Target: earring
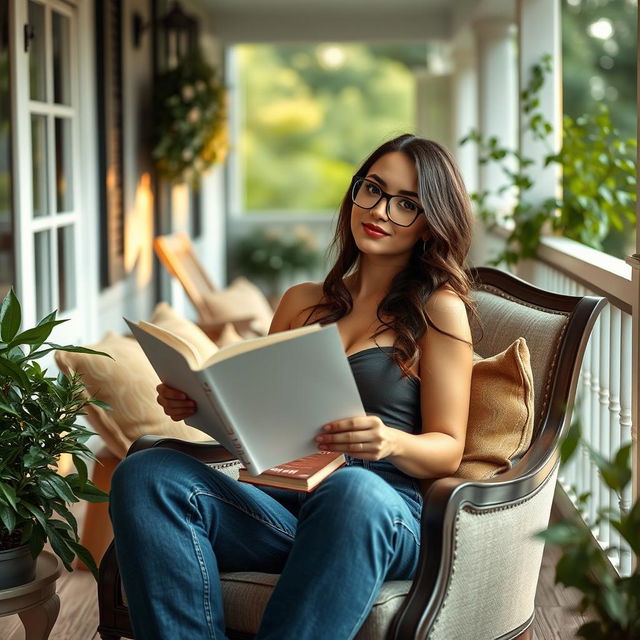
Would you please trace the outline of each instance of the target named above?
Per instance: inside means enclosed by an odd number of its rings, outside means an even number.
[[[426,253],[427,241],[428,240],[424,239],[422,240],[423,246],[423,253]]]

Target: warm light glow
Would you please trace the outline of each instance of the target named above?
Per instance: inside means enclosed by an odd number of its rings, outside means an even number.
[[[595,38],[606,40],[612,37],[614,33],[614,29],[611,21],[605,18],[602,18],[597,21],[590,24],[588,28],[588,31],[591,36]]]
[[[318,48],[317,54],[320,62],[325,68],[334,69],[341,67],[345,63],[346,55],[342,47],[331,45],[328,46],[323,46]]]
[[[152,246],[153,234],[153,194],[151,186],[151,178],[149,173],[144,173],[140,178],[136,189],[133,208],[127,212],[125,223],[125,253],[124,258],[125,268],[128,273],[136,269],[136,281],[141,288],[147,285],[152,280],[153,250]]]
[[[172,187],[171,192],[171,203],[172,221],[173,229],[178,230],[188,230],[190,207],[190,192],[188,184],[184,183]]]

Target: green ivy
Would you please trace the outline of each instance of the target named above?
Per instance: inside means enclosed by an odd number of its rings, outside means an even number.
[[[47,341],[53,329],[65,320],[56,320],[56,311],[46,316],[33,328],[21,331],[21,307],[12,289],[3,299],[0,311],[0,549],[27,543],[34,559],[47,541],[69,571],[74,557],[78,556],[97,578],[97,567],[89,551],[80,544],[76,520],[66,505],[80,501],[105,502],[109,497],[89,480],[85,458],[97,460],[85,443],[93,433],[76,423],[88,403],[107,408],[102,402],[86,397],[85,386],[77,373],[67,378],[62,372],[52,378],[38,362],[42,357],[56,350],[102,355],[107,354],[71,345],[60,345]],[[62,477],[58,472],[58,457],[64,453],[70,453],[77,471]]]
[[[561,232],[564,236],[599,250],[603,250],[602,241],[612,229],[623,230],[625,221],[636,224],[636,141],[632,138],[622,141],[612,122],[607,106],[601,103],[592,112],[573,119],[565,114],[563,121],[563,141],[561,150],[554,154],[548,141],[554,130],[540,109],[539,93],[551,69],[551,56],[545,55],[538,64],[532,66],[528,84],[520,94],[523,130],[545,145],[548,151],[540,163],[502,145],[498,137],[484,137],[475,129],[461,140],[460,144],[476,142],[479,150],[479,162],[484,165],[495,162],[506,176],[505,184],[494,192],[486,190],[470,194],[477,207],[478,214],[491,231],[500,221],[490,202],[492,196],[500,195],[509,190],[518,193],[518,200],[509,215],[514,224],[507,238],[505,247],[489,264],[516,264],[520,259],[534,257],[542,235],[549,230]],[[531,168],[541,169],[555,163],[562,168],[562,198],[549,197],[534,204],[527,195],[534,185]]]

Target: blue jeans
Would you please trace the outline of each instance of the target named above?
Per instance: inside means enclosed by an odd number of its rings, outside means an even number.
[[[383,581],[412,579],[419,554],[419,520],[421,501],[417,482],[386,462],[372,463],[349,458],[348,465],[333,473],[311,493],[258,487],[238,482],[183,453],[168,449],[150,449],[133,454],[120,463],[113,474],[109,509],[115,535],[115,546],[136,640],[194,640],[226,638],[219,572],[252,571],[281,574],[268,604],[257,636],[260,640],[344,640],[354,637],[368,616]]]

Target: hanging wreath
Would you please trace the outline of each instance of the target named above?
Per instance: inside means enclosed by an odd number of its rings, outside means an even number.
[[[223,162],[228,150],[228,139],[226,109],[226,91],[215,69],[205,62],[199,53],[185,59],[176,67],[158,75],[156,79],[156,95],[157,113],[152,154],[159,174],[172,182],[197,182],[197,177],[214,164]]]

